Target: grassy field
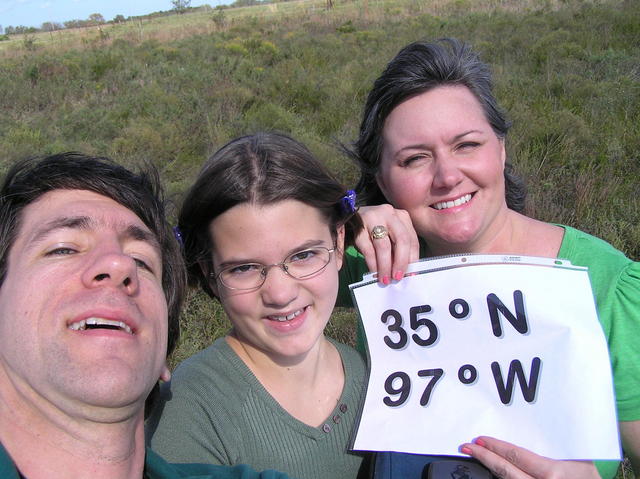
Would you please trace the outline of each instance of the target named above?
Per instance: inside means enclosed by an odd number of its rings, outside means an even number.
[[[21,157],[71,150],[110,156],[129,166],[151,161],[160,168],[168,190],[177,203],[206,157],[230,138],[266,128],[284,131],[303,141],[350,186],[356,180],[356,170],[337,150],[336,143],[354,140],[365,96],[374,79],[402,45],[418,39],[454,36],[472,43],[494,68],[497,94],[514,124],[507,142],[510,159],[527,181],[530,194],[528,212],[539,219],[569,224],[604,238],[637,260],[640,254],[640,1],[536,0],[337,0],[333,9],[325,10],[325,0],[301,0],[242,8],[212,10],[92,28],[12,37],[0,44],[0,173]],[[184,315],[184,335],[172,361],[177,362],[223,334],[228,326],[218,306],[199,294],[193,294]],[[333,317],[329,334],[348,342],[354,340],[353,312],[342,309]]]

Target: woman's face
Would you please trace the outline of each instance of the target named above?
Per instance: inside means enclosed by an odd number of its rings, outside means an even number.
[[[299,252],[320,246],[329,249],[337,247],[325,269],[319,273],[306,279],[296,279],[288,275],[278,266],[270,267],[263,285],[253,290],[232,290],[226,287],[219,280],[212,286],[232,324],[235,337],[247,348],[267,355],[275,360],[286,360],[304,355],[317,346],[332,312],[338,289],[338,271],[341,266],[344,237],[344,228],[340,228],[335,245],[329,226],[317,209],[295,200],[285,200],[273,204],[259,205],[244,203],[235,206],[213,220],[209,227],[213,248],[212,257],[215,274],[228,265],[236,266],[248,263],[260,263],[264,265],[279,263]]]
[[[496,136],[485,116],[480,104],[472,93],[464,86],[443,86],[428,91],[405,101],[392,110],[385,122],[383,130],[383,147],[377,181],[386,198],[396,207],[407,210],[419,236],[426,240],[433,254],[481,251],[503,225],[507,210],[504,193],[504,177],[505,151],[503,141]]]

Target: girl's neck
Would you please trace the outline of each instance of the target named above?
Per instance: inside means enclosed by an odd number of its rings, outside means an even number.
[[[341,396],[345,380],[345,376],[341,358],[336,348],[322,335],[315,346],[304,355],[286,358],[272,357],[259,350],[252,348],[230,334],[226,339],[230,346],[243,361],[270,395],[293,417],[312,427],[320,426],[332,412]]]

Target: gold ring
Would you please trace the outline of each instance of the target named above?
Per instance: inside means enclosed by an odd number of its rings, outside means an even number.
[[[388,231],[385,226],[381,225],[376,225],[378,226],[373,227],[371,231],[371,238],[375,240],[379,239],[383,239],[387,237],[388,235]]]

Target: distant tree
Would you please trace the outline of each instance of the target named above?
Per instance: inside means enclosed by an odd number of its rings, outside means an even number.
[[[191,2],[191,0],[171,0],[171,2],[176,13],[181,14],[185,12],[190,6]]]
[[[38,29],[34,27],[29,27],[21,25],[19,26],[13,27],[7,27],[7,33],[24,34],[29,34],[38,32]],[[11,32],[8,30],[12,28]]]
[[[76,19],[72,20],[70,20],[63,22],[65,27],[69,29],[74,28],[85,26],[85,21]]]
[[[63,29],[64,28],[60,23],[54,22],[43,22],[40,29],[45,32],[50,32]]]
[[[123,15],[119,14],[115,16],[113,20],[114,23],[124,23],[126,19],[125,18]]]
[[[4,32],[1,24],[0,26],[0,34],[3,34]]]
[[[15,28],[12,26],[7,26],[5,30],[5,34],[9,35],[10,34],[14,34],[15,32]]]
[[[95,25],[101,24],[105,23],[105,20],[102,14],[98,13],[92,13],[88,18],[89,23]]]

